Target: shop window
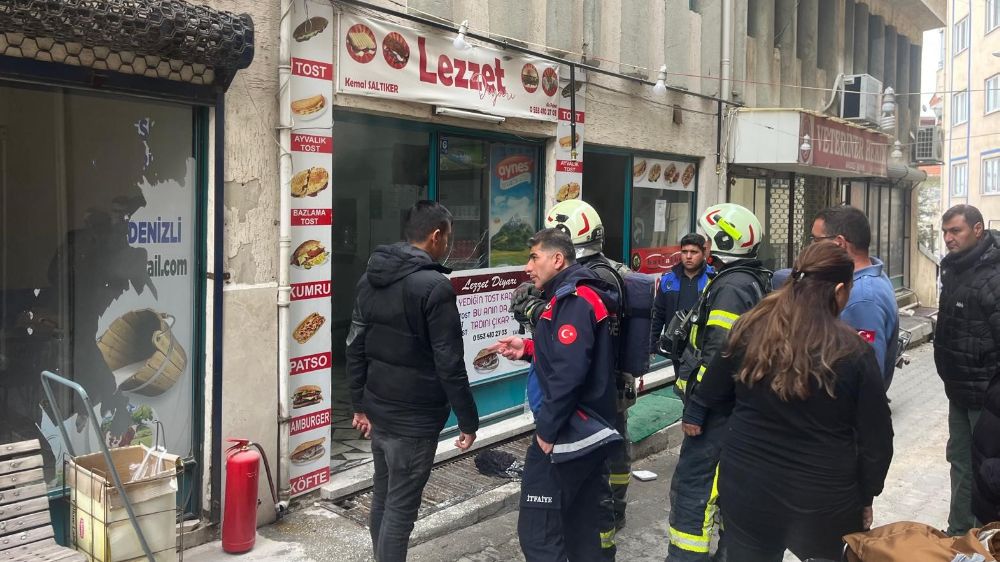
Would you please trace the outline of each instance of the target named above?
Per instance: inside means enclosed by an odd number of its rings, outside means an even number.
[[[631,173],[629,156],[591,152],[587,151],[584,158],[585,163],[583,177],[584,199],[593,206],[600,216],[605,229],[604,253],[609,258],[624,263],[623,259],[625,224],[624,226],[626,180]]]
[[[663,189],[635,186],[632,191],[631,221],[632,221],[630,248],[633,256],[646,252],[651,251],[667,256],[672,256],[680,251],[679,242],[682,237],[692,231],[691,219],[693,194],[685,191]],[[640,256],[640,267],[636,267],[633,257],[633,268],[640,269],[642,260]]]
[[[56,401],[64,419],[56,419],[44,396],[39,375],[45,369],[78,382],[89,393],[109,445],[153,444],[156,422],[162,422],[161,435],[169,451],[185,456],[195,456],[192,421],[195,417],[193,373],[198,360],[196,280],[201,266],[196,258],[201,236],[195,210],[198,197],[194,109],[189,106],[47,88],[24,87],[0,83],[0,313],[0,443],[38,438],[43,446],[46,480],[58,484],[64,446],[57,424],[64,424],[77,455],[98,448],[78,402],[68,392],[56,391]]]

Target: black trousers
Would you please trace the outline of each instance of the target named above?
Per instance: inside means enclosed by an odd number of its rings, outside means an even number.
[[[437,438],[415,438],[401,436],[374,429],[372,440],[372,449],[374,466],[373,499],[369,523],[375,560],[379,562],[405,562],[407,553],[409,538],[415,523],[422,497],[422,492],[430,474],[437,446]]]
[[[541,450],[536,441],[532,441],[527,452],[523,476],[518,527],[520,546],[527,562],[581,562],[611,560],[615,559],[614,530],[611,510],[607,509],[606,499],[610,494],[607,447],[576,460],[555,464]]]

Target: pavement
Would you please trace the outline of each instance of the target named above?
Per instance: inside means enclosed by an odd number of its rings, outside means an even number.
[[[920,521],[941,528],[946,526],[949,496],[948,466],[944,454],[947,437],[947,403],[941,382],[934,370],[932,345],[926,344],[910,351],[911,363],[897,372],[889,392],[895,432],[894,456],[883,494],[875,500],[875,525],[902,520]],[[236,557],[222,553],[218,541],[185,551],[183,559],[196,562],[255,560],[366,562],[371,560],[370,539],[365,527],[320,507],[304,506],[274,524],[259,529],[257,544],[252,552]],[[523,560],[516,537],[517,514],[512,505],[506,504],[494,513],[478,514],[475,520],[461,522],[469,506],[458,506],[441,512],[438,522],[419,522],[414,536],[420,544],[411,547],[408,559],[414,562],[483,562]],[[679,446],[675,428],[662,431],[661,447],[646,447],[647,451],[660,451],[634,464],[634,469],[645,469],[658,473],[658,479],[650,482],[633,481],[629,492],[628,525],[618,536],[618,559],[632,562],[663,561],[666,555],[669,480],[677,461]],[[427,527],[451,521],[448,532],[441,534]],[[788,553],[786,561],[795,561],[795,557]]]

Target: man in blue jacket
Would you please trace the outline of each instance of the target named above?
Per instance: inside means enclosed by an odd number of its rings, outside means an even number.
[[[517,337],[502,338],[492,349],[513,360],[532,358],[541,394],[529,396],[529,404],[535,416],[536,437],[527,452],[523,476],[518,529],[520,544],[527,562],[613,560],[615,556],[613,514],[601,500],[610,497],[608,457],[613,445],[599,446],[606,435],[617,435],[608,423],[615,418],[617,391],[615,386],[613,342],[609,325],[616,305],[607,285],[597,274],[577,263],[571,239],[556,228],[541,230],[529,242],[531,249],[526,271],[547,302],[530,339]],[[589,429],[581,433],[579,421],[587,422]]]
[[[661,276],[654,304],[650,342],[650,354],[660,353],[659,343],[663,330],[670,325],[677,312],[685,312],[693,307],[710,279],[714,274],[714,269],[706,263],[706,240],[701,234],[691,233],[684,236],[680,241],[680,263],[676,264],[670,271]]]
[[[869,221],[861,210],[845,204],[824,209],[815,217],[811,232],[813,241],[831,240],[846,250],[855,263],[853,285],[848,303],[840,315],[841,320],[858,331],[861,336],[872,345],[881,368],[886,390],[890,385],[895,367],[898,346],[899,320],[894,288],[884,271],[884,265],[879,259],[869,255],[871,232]]]

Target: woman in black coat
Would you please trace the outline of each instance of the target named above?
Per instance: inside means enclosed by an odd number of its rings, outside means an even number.
[[[721,541],[729,559],[744,562],[780,562],[787,548],[803,560],[811,557],[839,559],[844,535],[871,527],[873,497],[881,493],[892,454],[892,427],[880,369],[870,346],[837,317],[849,298],[854,266],[846,252],[831,242],[821,242],[809,246],[800,254],[788,282],[739,319],[733,329],[727,352],[719,355],[709,368],[685,412],[683,428],[688,435],[697,435],[707,410],[732,411],[717,477],[724,530]]]

